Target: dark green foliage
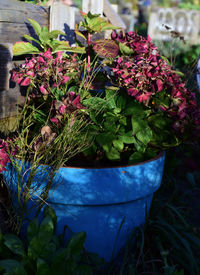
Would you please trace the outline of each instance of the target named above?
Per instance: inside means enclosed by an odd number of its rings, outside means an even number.
[[[21,240],[17,235],[11,234],[0,235],[0,274],[11,275],[24,275],[28,274],[33,275],[37,274],[40,275],[50,274],[69,275],[74,274],[81,275],[88,274],[93,274],[91,266],[81,259],[86,257],[83,252],[86,235],[84,232],[77,233],[73,235],[64,247],[61,242],[61,236],[55,236],[56,224],[56,216],[54,211],[49,208],[45,208],[44,217],[40,225],[37,218],[31,221],[28,227],[27,236],[26,240]]]

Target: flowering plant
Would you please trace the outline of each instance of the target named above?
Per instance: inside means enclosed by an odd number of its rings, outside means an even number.
[[[87,43],[77,40],[79,45],[78,49],[85,49],[76,52],[76,47],[72,49],[73,55],[61,51],[54,54],[51,48],[34,56],[19,67],[15,68],[12,73],[12,80],[20,85],[27,87],[27,95],[26,102],[22,110],[17,129],[11,142],[5,146],[5,141],[0,147],[0,159],[4,159],[0,166],[4,167],[6,162],[3,154],[10,145],[18,158],[36,159],[41,163],[59,166],[65,164],[82,165],[107,165],[112,161],[122,164],[129,164],[145,160],[155,156],[161,151],[178,145],[182,142],[199,137],[200,112],[195,99],[195,94],[188,90],[178,73],[171,68],[166,59],[159,55],[157,49],[151,41],[150,37],[145,38],[134,32],[125,33],[113,31],[111,39],[105,39],[93,40],[92,34],[99,32],[116,28],[97,15],[87,14],[82,13],[83,20],[75,29],[77,37],[82,37]]]

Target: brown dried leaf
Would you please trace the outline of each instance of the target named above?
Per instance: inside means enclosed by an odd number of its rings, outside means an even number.
[[[52,131],[50,127],[49,126],[46,126],[42,127],[41,131],[41,135],[44,136],[49,137],[52,133]]]

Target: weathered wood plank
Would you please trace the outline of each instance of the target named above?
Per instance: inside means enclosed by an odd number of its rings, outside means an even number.
[[[23,104],[25,99],[25,97],[21,95],[18,85],[16,87],[11,89],[7,91],[0,91],[0,119],[3,118],[14,116],[17,114],[18,108],[18,104]]]
[[[26,19],[28,18],[32,18],[36,20],[39,24],[43,25],[47,25],[48,21],[48,10],[44,12],[43,8],[38,11],[33,9],[32,12],[28,12],[23,10],[19,10],[3,9],[0,6],[0,22],[15,23],[23,23],[28,20]]]
[[[49,22],[49,12],[48,8],[46,8],[39,6],[12,0],[0,0],[0,33],[1,41],[10,43],[14,43],[21,40],[23,34],[35,34],[31,26],[27,20],[27,18],[31,18],[35,20],[42,26],[47,26],[48,28]]]
[[[47,8],[45,7],[36,5],[23,2],[20,2],[16,0],[0,0],[0,9],[5,10],[5,9],[9,10],[13,10],[20,11],[22,10],[27,12],[27,14],[33,12],[33,11],[38,12],[40,12],[42,10],[45,12],[43,13],[47,13]]]
[[[0,23],[0,33],[1,41],[5,41],[8,43],[13,43],[13,44],[18,41],[21,41],[23,37],[24,34],[27,34],[35,36],[35,33],[33,29],[30,25],[15,23]]]
[[[9,83],[10,75],[9,71],[11,70],[12,64],[12,57],[13,59],[12,52],[12,44],[6,43],[2,44],[0,44],[0,91],[3,90],[8,90],[9,88]]]

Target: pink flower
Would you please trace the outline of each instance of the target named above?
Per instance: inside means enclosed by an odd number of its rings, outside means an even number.
[[[120,56],[117,60],[117,62],[119,65],[122,61],[122,58]]]
[[[37,60],[39,61],[37,62],[45,63],[44,59],[40,56],[39,56]]]
[[[50,119],[51,121],[52,122],[58,124],[59,122],[59,120],[55,117]]]
[[[75,92],[71,91],[70,90],[69,94],[72,98],[73,97],[75,96]]]
[[[18,77],[20,78],[17,78],[15,82],[18,84],[20,84],[23,79],[23,77]]]
[[[33,61],[35,61],[32,57],[32,59],[26,62],[26,64],[25,64],[28,69],[30,69],[34,68],[36,62]]]
[[[83,107],[80,102],[80,95],[78,95],[72,102],[73,105],[78,109],[84,108]]]
[[[134,96],[137,94],[138,94],[139,90],[138,92],[138,89],[134,88],[129,88],[127,91],[129,95]]]
[[[29,85],[31,81],[30,78],[26,77],[21,83],[20,85],[23,86],[28,86]]]
[[[63,84],[69,81],[70,79],[71,78],[67,76],[63,76],[63,79],[62,84]]]
[[[0,146],[0,173],[4,172],[2,171],[7,171],[7,169],[5,168],[8,162],[10,162],[10,159],[6,151],[6,147],[8,145],[3,141],[1,141],[2,144]]]
[[[146,102],[152,94],[153,93],[148,92],[150,93],[145,93],[138,95],[135,96],[138,101],[141,102]]]
[[[61,51],[56,53],[57,57],[56,59],[62,59],[63,55],[63,52]]]
[[[34,77],[35,75],[33,71],[29,71],[26,73],[29,77],[30,76]]]
[[[163,83],[161,79],[158,79],[156,82],[158,88],[158,92],[160,92],[163,88]]]
[[[42,55],[48,60],[53,58],[53,56],[51,55],[51,51],[50,48]]]
[[[40,85],[40,90],[42,94],[47,95],[48,93],[48,92],[43,85],[41,87]]]
[[[63,105],[59,108],[59,112],[64,115],[67,107],[64,105]]]
[[[58,87],[59,86],[55,81],[52,86],[53,87]]]

